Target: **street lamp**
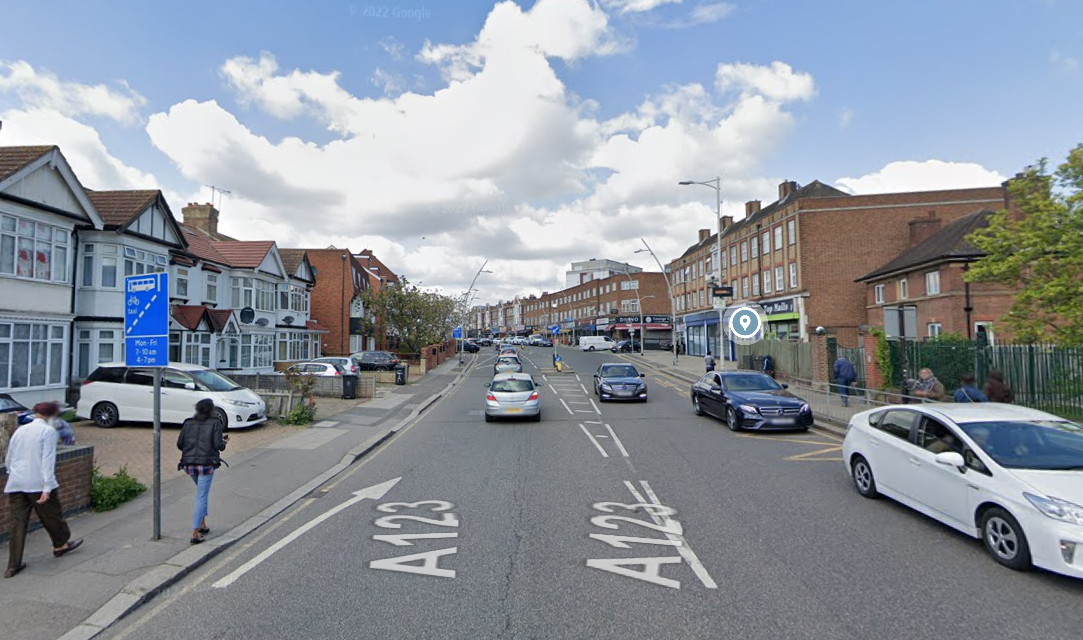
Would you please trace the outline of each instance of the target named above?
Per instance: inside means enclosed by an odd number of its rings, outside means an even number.
[[[669,276],[654,253],[644,239],[640,238],[646,249],[638,249],[633,253],[649,252],[656,262],[665,279],[667,289],[671,302],[671,338],[673,353],[673,365],[677,366],[677,351],[675,321],[676,317],[675,310],[675,299],[673,295],[671,284]]]
[[[721,262],[721,207],[722,202],[721,193],[721,176],[712,180],[700,182],[694,181],[681,181],[677,184],[682,186],[695,185],[701,185],[709,187],[716,191],[716,220],[715,224],[716,238],[716,255],[713,261],[713,266],[717,271],[716,285],[721,286],[722,267]],[[723,329],[725,308],[723,304],[719,309],[719,314],[717,330],[718,342],[718,355],[722,357]]]
[[[465,318],[468,311],[471,297],[470,295],[474,290],[474,286],[478,278],[483,273],[487,273],[491,274],[494,272],[484,269],[488,261],[486,260],[477,273],[471,283],[465,295],[464,299],[466,303],[462,314],[462,318],[460,322],[461,332],[465,332]],[[461,335],[459,342],[459,364],[463,364],[463,348],[465,344],[465,335]]]

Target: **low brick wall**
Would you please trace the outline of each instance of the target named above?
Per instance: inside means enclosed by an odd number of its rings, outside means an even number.
[[[60,500],[66,516],[87,510],[90,506],[90,492],[94,450],[93,446],[80,446],[59,446],[57,454],[56,476],[59,483]],[[6,494],[0,501],[0,542],[7,540],[9,535],[10,515]],[[8,479],[6,468],[0,463],[0,487],[5,487]],[[37,516],[32,514],[30,530],[41,528]]]
[[[255,374],[253,375],[233,375],[229,377],[239,384],[255,392],[266,391],[289,391],[286,375],[278,374]],[[343,378],[338,376],[322,376],[314,378],[316,383],[313,392],[316,396],[325,397],[342,397]],[[361,374],[357,382],[357,398],[373,398],[375,394],[375,385],[381,373],[366,372]],[[390,372],[391,378],[391,383],[394,383],[394,372]]]

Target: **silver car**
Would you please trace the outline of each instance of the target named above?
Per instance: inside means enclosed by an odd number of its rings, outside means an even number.
[[[497,417],[529,417],[536,422],[541,421],[541,412],[540,399],[538,389],[543,385],[535,382],[529,374],[517,373],[503,373],[495,376],[491,383],[486,385],[487,389],[485,407],[485,422],[491,422]]]
[[[523,373],[522,363],[516,355],[502,355],[498,357],[494,366],[494,375],[504,373]]]

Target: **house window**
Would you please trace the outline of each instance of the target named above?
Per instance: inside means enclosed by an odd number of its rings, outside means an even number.
[[[750,286],[749,279],[747,276],[742,278],[742,297],[747,299],[750,295]]]
[[[730,262],[730,266],[736,266],[738,258],[736,245],[734,245],[729,248]]]
[[[61,384],[63,380],[64,369],[67,358],[66,339],[66,325],[42,323],[0,323],[0,388],[22,388]]]
[[[278,337],[278,344],[279,360],[295,361],[309,359],[312,352],[311,343],[307,333],[301,332],[279,332]]]
[[[748,245],[747,241],[742,241],[740,245],[741,251],[741,262],[747,262],[748,258]]]
[[[164,271],[168,262],[165,256],[152,253],[136,249],[132,247],[124,247],[124,268],[125,276],[136,275],[141,275],[145,273],[152,273]],[[187,297],[187,291],[181,297]]]
[[[795,220],[791,219],[787,223],[788,245],[792,245],[796,244],[796,233]]]
[[[769,254],[771,250],[770,239],[770,232],[764,231],[761,236],[761,242],[762,248],[764,255]]]
[[[176,268],[176,278],[175,297],[187,299],[188,295],[188,269],[184,268]],[[130,261],[126,260],[126,266]]]
[[[198,332],[196,333],[188,333],[185,337],[185,345],[184,362],[199,365],[210,368],[212,366],[211,361],[211,334],[206,332]]]
[[[766,294],[771,293],[772,289],[772,277],[770,271],[765,271],[762,273],[763,285],[763,293]]]
[[[797,271],[797,267],[796,263],[789,263],[789,271],[790,289],[796,289],[798,285]]]
[[[942,329],[942,323],[927,323],[927,334],[929,338],[934,338],[941,335]]]
[[[783,247],[783,229],[781,225],[774,227],[774,247],[775,251],[780,251]]]
[[[245,368],[268,368],[273,366],[274,346],[275,335],[271,334],[244,334],[240,336],[241,344],[241,352],[240,367]]]
[[[240,277],[231,277],[232,291],[231,304],[233,308],[240,309],[254,306],[255,290],[252,278]]]
[[[752,295],[756,296],[760,295],[760,278],[759,274],[754,274],[751,278],[752,291]]]
[[[908,279],[905,278],[897,281],[897,299],[902,300],[908,299]]]
[[[639,311],[638,300],[634,299],[629,300],[621,300],[621,313],[638,313]]]
[[[750,251],[752,259],[758,257],[758,238],[752,237],[750,241],[751,247]]]
[[[731,288],[734,293],[733,295],[734,299],[740,295],[738,285],[738,281],[734,278],[730,283]]]
[[[881,284],[874,286],[874,299],[876,304],[883,304],[885,301],[885,285]]]
[[[83,259],[82,282],[82,287],[93,287],[94,281],[94,262],[95,258],[94,254],[95,244],[85,244],[83,249],[84,255]]]
[[[638,280],[631,281],[627,281],[621,282],[621,290],[638,290],[639,286]]]
[[[48,282],[68,282],[69,233],[65,230],[51,225],[6,215],[0,217],[0,273],[13,276]]]
[[[784,268],[780,266],[775,268],[775,290],[779,292],[783,291],[785,287],[784,274]]]
[[[182,362],[182,346],[181,333],[175,331],[169,333],[169,341],[168,360],[171,362]]]
[[[940,271],[933,271],[925,274],[926,295],[932,296],[940,293]]]
[[[216,303],[218,298],[218,277],[216,274],[206,273],[205,278],[206,283],[205,290],[205,296],[204,300],[212,303]]]

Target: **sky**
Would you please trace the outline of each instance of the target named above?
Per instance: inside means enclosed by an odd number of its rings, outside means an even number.
[[[282,247],[344,247],[373,250],[390,268],[422,286],[461,296],[484,264],[475,301],[483,304],[560,289],[570,262],[603,257],[657,270],[648,253],[635,254],[645,239],[663,264],[681,254],[714,219],[713,189],[676,183],[722,178],[723,214],[742,218],[746,200],[775,201],[779,181],[822,182],[855,194],[995,185],[1043,157],[1056,163],[1083,138],[1083,3],[1076,0],[816,0],[586,0],[318,2],[87,2],[8,3],[0,15],[0,145],[58,144],[85,186],[92,189],[161,188],[178,220],[186,203],[212,201],[221,206],[220,231],[243,240],[274,240]]]

